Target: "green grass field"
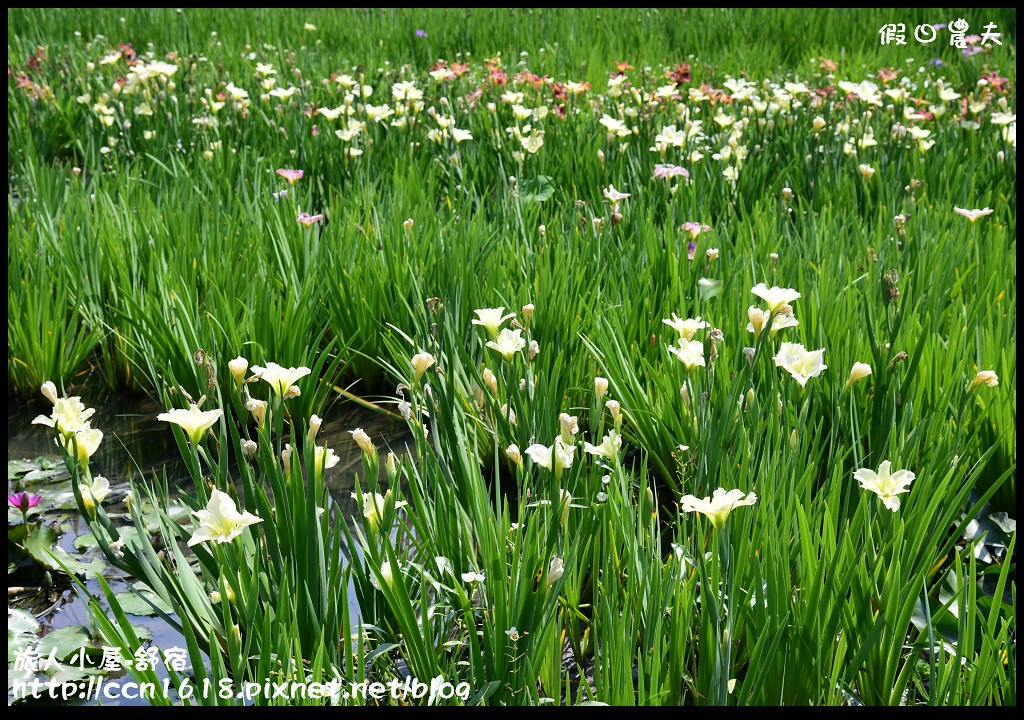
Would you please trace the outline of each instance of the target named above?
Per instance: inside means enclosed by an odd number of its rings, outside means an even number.
[[[45,380],[69,397],[98,389],[156,395],[169,408],[202,407],[169,421],[197,488],[194,520],[156,509],[127,537],[90,495],[89,447],[104,421],[72,403],[45,404],[72,475],[75,498],[110,562],[160,597],[188,640],[194,677],[171,675],[184,703],[242,703],[242,698],[183,697],[182,683],[433,679],[468,683],[467,695],[435,698],[440,704],[893,705],[1015,704],[1016,98],[1015,11],[969,9],[965,48],[953,47],[945,25],[931,45],[914,39],[915,27],[958,20],[942,10],[31,10],[8,10],[8,392],[11,402],[37,402]],[[355,397],[407,418],[416,443],[397,461],[381,438],[357,438],[364,452],[355,525],[335,510],[324,481],[337,456],[316,443],[319,415]],[[140,647],[127,616],[91,607],[101,637],[130,656]],[[166,508],[167,488],[142,469],[134,494]],[[907,45],[880,44],[880,27],[905,22]],[[256,698],[261,705],[325,702]],[[274,364],[311,371],[279,377]],[[1001,45],[980,37],[995,22]]]

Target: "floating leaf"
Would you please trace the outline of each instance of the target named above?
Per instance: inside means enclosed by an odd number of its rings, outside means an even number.
[[[16,667],[12,664],[13,660],[9,661],[8,680],[8,694],[9,704],[13,704],[27,697],[31,690],[31,683],[36,677],[35,673],[23,666]]]
[[[91,575],[103,571],[105,564],[102,559],[96,558],[87,562],[77,558],[56,545],[58,536],[55,530],[47,525],[41,525],[34,528],[25,540],[24,547],[30,556],[45,567],[52,570],[67,571],[77,575]]]
[[[105,674],[105,672],[96,668],[57,664],[46,673],[57,686],[66,683],[81,682],[86,680],[91,676],[96,676]]]
[[[67,478],[68,474],[63,462],[58,459],[40,457],[33,460],[23,459],[8,462],[8,479],[24,482],[36,482],[44,480],[52,481],[62,477]]]
[[[147,626],[138,624],[132,624],[131,626],[137,638],[142,642],[146,642],[152,640],[154,636],[154,631]]]
[[[169,614],[173,612],[172,608],[160,598],[150,591],[144,590],[140,591],[127,591],[116,594],[116,599],[121,608],[125,613],[139,616],[150,617],[159,615],[158,610],[153,608],[154,604],[159,610]]]
[[[56,660],[65,660],[83,648],[88,647],[93,643],[89,630],[82,625],[58,628],[43,636],[39,643],[38,650],[40,656],[49,658],[52,652],[56,651]]]
[[[14,634],[24,634],[35,635],[40,630],[40,624],[34,616],[26,611],[21,609],[8,609],[8,630],[9,638]]]

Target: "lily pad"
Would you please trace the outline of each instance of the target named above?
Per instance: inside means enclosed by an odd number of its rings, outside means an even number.
[[[22,609],[8,609],[8,660],[10,672],[13,672],[13,665],[17,653],[35,643],[40,627],[39,623],[34,616]]]
[[[39,457],[33,460],[23,459],[8,462],[8,479],[27,483],[43,481],[51,481],[68,476],[67,469],[59,458]]]
[[[105,674],[105,672],[97,668],[73,666],[71,665],[55,664],[47,673],[51,680],[58,686],[65,683],[80,682],[87,680],[90,676],[96,676]]]
[[[38,647],[38,651],[41,657],[49,657],[56,650],[55,656],[57,660],[65,660],[83,648],[89,647],[92,643],[92,638],[88,628],[81,626],[59,627],[41,638]]]
[[[145,625],[133,624],[131,626],[137,638],[142,642],[147,642],[152,640],[154,636],[154,631]]]
[[[38,464],[32,461],[26,459],[18,460],[8,461],[8,477],[9,481],[18,479],[25,474],[37,468]]]
[[[89,575],[100,572],[105,568],[105,563],[99,558],[86,562],[71,555],[56,545],[58,534],[53,528],[47,525],[41,525],[34,528],[25,540],[24,547],[27,553],[34,559],[45,567],[52,570],[67,571],[77,575]]]
[[[8,609],[8,629],[9,635],[12,633],[21,633],[34,634],[38,632],[40,625],[34,616],[26,611],[19,609]]]
[[[20,666],[16,668],[10,664],[8,672],[8,701],[10,705],[21,700],[28,696],[31,690],[31,683],[36,678],[36,674],[31,670],[26,667]]]
[[[159,613],[157,609],[169,614],[173,612],[172,608],[152,592],[144,590],[142,591],[127,591],[119,593],[115,596],[118,603],[123,611],[128,614],[145,617],[157,616]]]

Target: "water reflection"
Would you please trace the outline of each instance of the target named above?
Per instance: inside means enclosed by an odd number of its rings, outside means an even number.
[[[113,482],[127,479],[131,475],[136,478],[142,473],[149,478],[154,471],[167,470],[169,479],[176,483],[188,478],[187,470],[182,462],[168,424],[155,420],[163,408],[146,396],[107,396],[94,400],[83,398],[86,405],[97,409],[91,424],[104,432],[104,438],[97,452],[89,461],[95,473],[105,476]],[[60,456],[50,427],[31,424],[32,419],[40,414],[49,414],[50,406],[45,403],[16,404],[9,401],[8,414],[8,461],[43,456]]]
[[[104,432],[103,442],[89,462],[93,473],[107,477],[115,491],[103,504],[109,513],[125,513],[124,492],[129,477],[136,481],[166,474],[171,502],[180,494],[192,494],[193,484],[168,424],[157,420],[157,415],[165,409],[150,397],[102,394],[91,397],[83,391],[83,403],[96,409],[91,423]],[[318,441],[333,449],[339,458],[339,463],[327,472],[325,480],[332,498],[335,517],[352,523],[358,517],[358,507],[352,497],[356,474],[362,474],[362,453],[348,431],[361,427],[371,436],[382,457],[389,451],[403,454],[412,438],[405,423],[398,417],[374,411],[350,400],[332,405],[325,414]],[[51,412],[49,404],[41,402],[21,403],[8,401],[8,461],[46,457],[60,462],[51,427],[31,424],[33,417]],[[35,614],[42,625],[44,634],[60,627],[92,625],[87,607],[68,584],[48,594],[45,603],[32,608],[29,601],[32,588],[24,588],[23,604]],[[140,617],[132,620],[149,628],[153,634],[152,645],[160,648],[185,647],[185,640],[174,627],[157,617]],[[77,555],[75,539],[89,532],[88,523],[75,512],[61,516],[63,532],[58,544],[69,553]],[[104,574],[115,593],[127,590],[132,580],[108,565]],[[353,585],[348,592],[352,621],[358,621],[359,611]],[[94,596],[101,596],[99,584],[95,578],[86,578],[86,586]],[[141,699],[114,704],[142,705]],[[100,554],[94,549],[85,552],[84,557]],[[161,680],[166,674],[161,665],[157,670]],[[9,492],[13,486],[9,471]]]
[[[104,439],[90,463],[94,473],[107,477],[113,485],[127,480],[130,476],[137,481],[141,475],[146,478],[166,472],[172,496],[191,490],[192,481],[178,451],[170,425],[155,419],[165,408],[147,396],[108,395],[93,398],[83,397],[85,404],[96,409],[92,424],[104,432]],[[370,409],[355,402],[341,401],[331,406],[325,414],[317,442],[333,449],[341,461],[327,472],[325,480],[334,501],[344,516],[350,519],[357,507],[351,497],[356,474],[362,472],[362,454],[348,430],[361,427],[370,435],[383,457],[389,450],[401,455],[412,441],[406,425],[400,418]],[[8,401],[8,461],[59,455],[50,428],[30,423],[39,414],[49,414],[50,406],[44,403],[19,403]]]

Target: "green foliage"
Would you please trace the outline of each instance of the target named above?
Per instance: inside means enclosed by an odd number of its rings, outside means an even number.
[[[107,560],[135,579],[135,593],[120,597],[99,579],[111,616],[90,596],[90,615],[106,641],[132,655],[142,642],[125,613],[157,613],[184,634],[196,676],[183,682],[420,678],[468,682],[472,695],[451,704],[1015,704],[1015,525],[1003,513],[1015,513],[1015,14],[963,10],[973,29],[995,20],[1005,43],[972,57],[936,43],[941,67],[877,42],[881,24],[949,21],[930,11],[603,10],[115,11],[9,10],[9,393],[34,394],[42,381],[92,376],[114,388],[147,389],[179,409],[192,397],[225,412],[198,441],[171,426],[197,490],[186,517],[169,512],[167,478],[133,479],[133,533],[82,500],[89,467],[65,452],[76,500]],[[339,394],[385,394],[410,427],[407,453],[388,456],[376,437],[365,448],[353,519],[328,497],[310,418]],[[229,539],[187,545],[216,489],[261,520]],[[279,398],[257,376],[239,384],[227,367],[232,358],[311,369],[297,397]],[[895,511],[853,477],[887,462],[916,475]],[[780,364],[785,342],[824,352],[825,370],[799,382]],[[130,71],[121,42],[130,42],[142,60],[175,63],[175,73],[112,89]],[[695,368],[680,362],[674,318],[700,320]],[[727,516],[693,510],[721,488],[745,498]],[[800,292],[764,319],[757,284]],[[445,81],[428,75],[438,58],[471,69]],[[473,322],[498,307],[505,338]],[[616,95],[608,77],[625,60],[628,85]],[[257,425],[246,401],[267,400],[267,422]],[[686,167],[688,177],[657,177],[663,163]],[[182,703],[242,703],[238,698],[181,697]],[[848,382],[853,363],[870,363],[871,375]],[[49,567],[69,567],[71,555],[50,556],[39,544]],[[286,167],[305,172],[294,184],[275,172]],[[974,381],[980,370],[998,374],[998,386]],[[424,97],[396,99],[410,80]],[[953,208],[993,210],[969,221]],[[325,216],[307,226],[295,220],[303,212]]]

